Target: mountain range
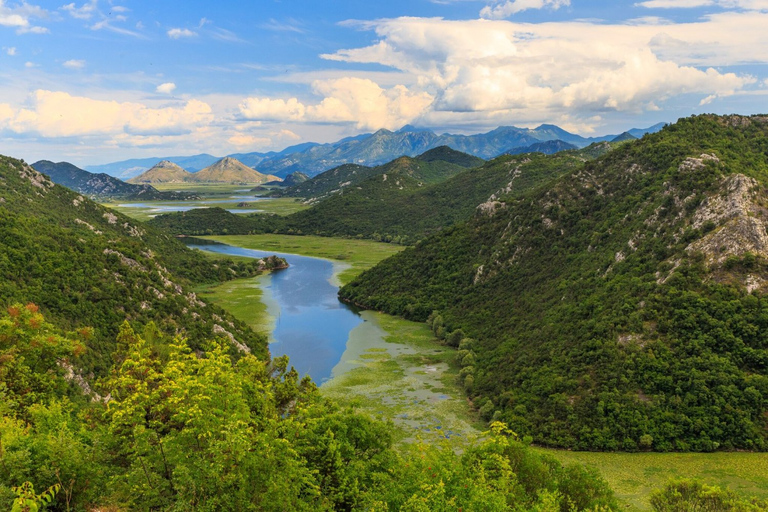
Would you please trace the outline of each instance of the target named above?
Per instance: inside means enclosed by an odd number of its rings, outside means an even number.
[[[266,175],[246,166],[236,159],[231,157],[226,157],[197,172],[193,173],[188,172],[173,162],[166,160],[160,162],[142,174],[129,180],[130,183],[138,184],[143,183],[217,183],[262,184],[274,181],[283,181],[278,176]]]
[[[333,143],[321,144],[309,142],[289,147],[279,152],[253,153],[241,153],[228,155],[265,174],[272,174],[283,178],[293,172],[298,171],[313,176],[332,168],[348,163],[370,166],[381,165],[401,156],[416,156],[436,147],[445,146],[484,159],[492,158],[515,149],[556,139],[580,148],[595,142],[614,140],[616,135],[586,138],[553,125],[544,124],[534,129],[520,128],[512,126],[500,127],[487,133],[470,135],[437,134],[430,130],[406,126],[395,132],[383,129],[376,132],[345,138]],[[173,157],[136,159],[100,165],[85,166],[87,171],[105,173],[125,180],[136,176],[163,160],[171,161],[190,171],[196,171],[212,164],[220,159],[207,154],[188,157]],[[632,135],[638,138],[661,129],[665,123],[659,123],[648,128],[627,130]]]
[[[199,198],[195,194],[173,191],[159,191],[148,184],[131,184],[103,173],[97,174],[91,173],[66,162],[55,163],[43,160],[32,164],[33,169],[46,175],[55,183],[93,198],[115,198],[145,200],[186,200]]]

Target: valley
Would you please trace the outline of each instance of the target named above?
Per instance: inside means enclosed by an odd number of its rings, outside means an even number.
[[[419,440],[430,443],[449,443],[456,450],[485,431],[484,423],[466,400],[460,381],[455,349],[445,346],[424,323],[410,321],[380,313],[362,312],[363,322],[350,331],[345,351],[333,371],[333,377],[319,388],[323,394],[381,419],[393,421],[398,429],[397,442],[413,443]],[[694,478],[734,490],[745,496],[768,498],[768,454],[733,452],[712,454],[648,453],[597,453],[537,448],[537,450],[562,462],[583,464],[597,469],[615,491],[625,510],[649,511],[649,495],[672,478]],[[373,242],[318,237],[279,235],[205,237],[212,240],[240,247],[259,248],[280,253],[288,252],[333,260],[339,264],[334,275],[343,285],[401,248]],[[263,287],[269,285],[264,277],[234,281],[203,290],[202,295],[263,332],[272,332],[275,311],[264,303]]]
[[[701,116],[682,120],[658,133],[556,152],[503,155],[488,161],[440,147],[373,167],[339,167],[292,184],[157,182],[157,191],[191,195],[172,200],[126,201],[119,197],[98,204],[9,158],[2,162],[5,253],[0,268],[8,278],[1,289],[10,319],[0,322],[0,375],[34,375],[2,340],[22,340],[45,317],[77,333],[66,362],[32,395],[6,378],[12,409],[32,422],[43,397],[56,402],[72,395],[76,411],[102,407],[99,397],[146,418],[151,440],[127,433],[136,421],[108,414],[111,430],[97,435],[132,436],[130,452],[109,448],[112,459],[103,466],[117,482],[146,472],[135,463],[151,457],[157,481],[174,486],[163,447],[175,447],[177,468],[189,463],[178,457],[192,446],[165,425],[179,421],[187,432],[197,421],[175,400],[199,400],[186,393],[221,383],[242,400],[239,411],[249,419],[228,428],[246,428],[266,420],[264,451],[288,430],[297,436],[283,463],[320,464],[314,450],[322,450],[319,461],[336,451],[336,435],[352,458],[365,445],[365,457],[353,468],[343,463],[313,474],[330,475],[317,485],[337,503],[351,496],[333,486],[334,479],[403,473],[420,457],[442,471],[500,448],[505,458],[524,457],[563,490],[562,506],[575,498],[572,481],[593,489],[583,503],[604,503],[612,509],[650,510],[650,498],[675,477],[729,487],[733,502],[752,497],[765,500],[765,118]],[[134,410],[136,379],[160,391]],[[479,482],[474,468],[453,482],[471,481],[472,492],[497,492]],[[355,500],[376,500],[385,491],[375,486],[351,492]],[[20,438],[18,423],[0,428],[5,443]],[[226,159],[209,174],[243,170]],[[86,433],[94,457],[106,456]],[[541,505],[545,492],[524,499]],[[175,500],[179,490],[152,499]]]

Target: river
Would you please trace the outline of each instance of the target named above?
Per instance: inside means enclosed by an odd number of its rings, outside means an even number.
[[[339,362],[346,348],[351,330],[364,321],[352,308],[337,300],[338,287],[333,283],[334,263],[328,260],[297,255],[253,250],[222,244],[202,244],[188,243],[189,247],[227,255],[260,258],[275,254],[286,259],[290,268],[272,272],[265,282],[264,299],[274,307],[275,325],[269,350],[273,356],[289,355],[291,364],[301,376],[310,375],[314,381],[320,384],[329,379],[333,369]]]

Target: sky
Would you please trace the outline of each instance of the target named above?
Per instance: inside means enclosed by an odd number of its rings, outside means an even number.
[[[34,162],[42,158],[84,166],[131,158],[270,151],[307,141],[327,142],[380,129],[396,130],[407,124],[449,133],[476,133],[507,125],[534,127],[547,122],[585,136],[616,133],[705,112],[750,114],[768,112],[768,0],[321,0],[185,1],[91,0],[85,2],[0,0],[0,153]]]

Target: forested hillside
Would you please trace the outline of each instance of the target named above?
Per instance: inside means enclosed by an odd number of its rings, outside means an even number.
[[[378,265],[341,290],[340,297],[357,305],[430,322],[437,333],[459,347],[464,385],[485,418],[502,420],[543,444],[581,449],[665,450],[766,449],[768,440],[768,302],[764,295],[768,281],[768,237],[764,218],[768,203],[768,117],[702,116],[686,119],[575,168],[549,186],[520,197],[495,197],[480,206],[472,219],[429,238]]]
[[[217,335],[232,336],[231,350],[252,351],[266,357],[266,341],[219,308],[204,303],[191,292],[191,284],[230,279],[237,276],[253,275],[263,269],[283,264],[276,260],[236,264],[227,260],[212,264],[200,253],[190,250],[174,238],[103,207],[51,181],[21,161],[2,156],[0,160],[0,225],[0,305],[5,308],[15,302],[37,304],[50,319],[65,329],[90,328],[87,351],[80,361],[84,375],[103,376],[112,364],[111,356],[119,327],[125,319],[142,325],[152,321],[165,333],[183,333],[197,349],[204,339]]]
[[[453,161],[466,165],[478,163],[479,159],[445,148],[436,148],[415,159],[404,157],[377,168],[341,168],[330,171],[294,188],[306,192],[318,179],[325,189],[335,188],[325,193],[327,197],[311,208],[286,217],[262,215],[238,216],[221,209],[210,209],[162,215],[152,220],[151,224],[181,234],[219,234],[280,233],[369,238],[381,241],[410,244],[428,235],[471,217],[478,205],[498,196],[524,193],[613,148],[611,143],[598,143],[577,151],[564,152],[550,156],[537,153],[515,157],[503,156],[472,169],[457,168]],[[451,174],[441,180],[447,170]],[[337,184],[345,179],[343,188]]]

